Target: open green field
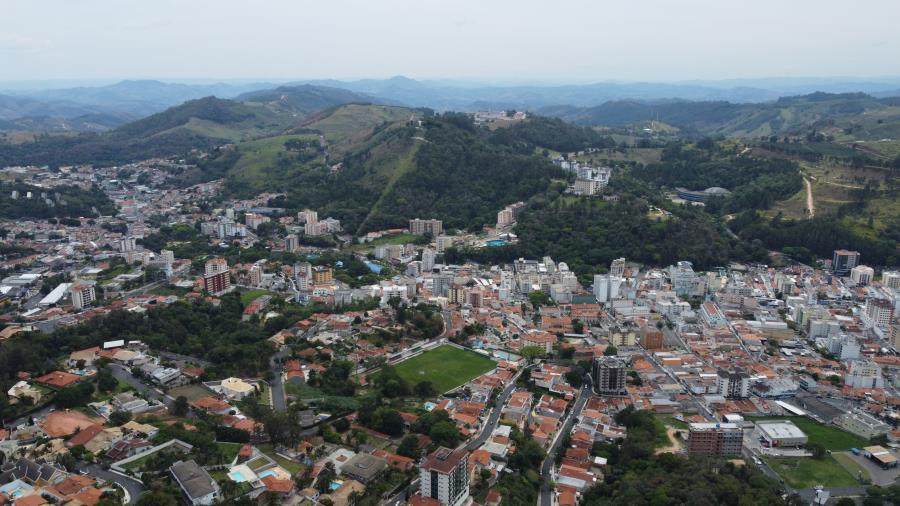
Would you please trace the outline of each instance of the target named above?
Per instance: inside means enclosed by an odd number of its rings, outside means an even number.
[[[264,444],[256,445],[257,449],[269,456],[278,463],[278,465],[293,474],[301,472],[303,468],[301,464],[292,460],[283,458],[277,454],[271,443],[266,443]]]
[[[855,447],[860,448],[866,446],[870,443],[865,439],[835,427],[821,424],[815,421],[805,417],[750,417],[749,419],[753,421],[774,420],[790,420],[801,430],[808,436],[808,443],[818,443],[823,445],[827,450],[836,451],[845,451]]]
[[[439,392],[447,392],[492,369],[496,366],[496,362],[487,357],[471,351],[464,350],[448,345],[444,345],[407,360],[395,366],[396,373],[411,385],[424,381],[430,381]]]
[[[853,459],[849,452],[838,452],[831,455],[851,476],[860,478],[867,481],[871,481],[871,476],[870,472]]]
[[[274,297],[279,294],[265,290],[259,289],[255,289],[240,293],[242,294],[240,296],[241,303],[245,305],[250,303],[258,297],[265,295],[270,295]]]
[[[425,240],[423,236],[406,233],[399,233],[401,234],[387,235],[369,242],[352,244],[349,249],[356,251],[361,251],[375,248],[376,246],[383,245],[402,245],[411,243],[418,244],[422,243]]]
[[[821,485],[827,487],[847,487],[859,485],[858,481],[830,455],[826,455],[823,459],[816,459],[808,457],[793,458],[773,457],[766,458],[767,464],[783,478],[792,487],[804,489],[812,488]]]

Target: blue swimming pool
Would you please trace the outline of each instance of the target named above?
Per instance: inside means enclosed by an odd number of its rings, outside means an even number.
[[[492,240],[485,243],[487,247],[495,247],[504,246],[508,244],[508,241],[498,239],[496,240]]]
[[[240,471],[230,471],[229,476],[233,481],[238,482],[243,482],[247,481],[246,479]]]
[[[332,481],[329,485],[329,489],[330,491],[334,491],[338,489],[342,486],[342,482]]]
[[[258,474],[258,477],[261,479],[266,477],[267,476],[272,476],[275,474],[274,471],[270,470],[268,470]]]
[[[373,273],[378,274],[382,271],[382,267],[375,263],[368,261],[365,262],[366,265]]]

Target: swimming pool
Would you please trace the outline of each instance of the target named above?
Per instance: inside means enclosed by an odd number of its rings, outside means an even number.
[[[366,265],[370,270],[371,271],[376,274],[380,273],[382,269],[381,266],[369,261],[364,262]]]
[[[333,492],[334,491],[338,489],[342,486],[342,482],[334,481],[332,481],[329,485],[329,490]]]
[[[508,242],[504,240],[500,240],[498,239],[496,240],[492,240],[485,242],[486,246],[491,247],[493,247],[504,246],[508,244]]]
[[[432,402],[425,402],[423,406],[426,411],[431,412],[436,406],[436,404]]]
[[[243,482],[247,481],[246,479],[240,471],[230,471],[229,476],[233,481],[238,482]]]
[[[276,473],[272,470],[268,470],[258,474],[258,477],[261,479],[266,477],[267,476],[274,476],[275,474]]]

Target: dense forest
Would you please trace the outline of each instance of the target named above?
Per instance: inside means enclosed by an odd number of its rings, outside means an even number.
[[[382,198],[381,202],[367,222],[367,229],[372,230],[407,224],[408,219],[416,217],[443,219],[445,228],[459,228],[479,231],[483,225],[495,223],[497,211],[508,204],[528,198],[547,189],[551,179],[563,177],[562,172],[551,165],[547,160],[537,156],[516,154],[507,149],[485,142],[486,132],[475,127],[470,117],[463,115],[446,115],[440,119],[429,120],[426,124],[426,143],[420,146],[415,156],[415,169],[401,176]]]
[[[584,150],[588,148],[611,148],[616,147],[616,141],[612,137],[602,134],[590,127],[578,126],[566,123],[559,119],[531,116],[528,121],[521,122],[506,128],[498,128],[489,139],[492,143],[516,148],[522,153],[533,153],[536,148],[546,148],[561,152],[574,152]]]
[[[94,186],[88,191],[75,186],[62,186],[51,188],[42,188],[21,183],[0,183],[0,218],[11,219],[31,218],[36,219],[92,217],[99,215],[115,215],[117,210],[113,202],[98,187]],[[18,191],[18,198],[12,199],[12,191]],[[32,192],[32,198],[25,198],[28,192]]]
[[[519,257],[536,258],[548,255],[557,261],[563,261],[587,283],[592,274],[605,267],[613,259],[623,257],[648,265],[665,266],[680,260],[690,260],[698,270],[727,265],[730,260],[765,261],[767,252],[760,242],[741,241],[731,237],[715,217],[698,208],[668,205],[672,214],[665,216],[651,214],[651,204],[663,204],[641,184],[623,175],[612,183],[621,197],[618,202],[560,196],[553,190],[531,199],[515,230],[520,243],[502,247],[460,250],[451,248],[446,254],[447,262],[458,262],[468,259],[483,262],[507,262]]]
[[[768,220],[755,211],[745,211],[729,223],[729,227],[743,239],[761,242],[770,248],[783,251],[800,260],[812,262],[813,254],[821,258],[831,258],[834,249],[850,248],[860,252],[866,264],[880,266],[896,266],[900,261],[898,246],[900,235],[896,230],[877,238],[872,238],[859,234],[832,215],[817,216],[808,220],[784,220],[779,214]]]

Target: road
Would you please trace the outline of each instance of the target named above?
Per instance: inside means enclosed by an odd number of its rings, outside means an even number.
[[[79,463],[77,467],[78,471],[83,471],[90,475],[107,481],[116,483],[126,490],[128,494],[128,504],[133,504],[137,502],[144,489],[143,483],[133,478],[126,477],[106,470],[95,464]]]
[[[478,437],[474,439],[465,445],[468,451],[473,451],[479,448],[491,435],[499,423],[500,417],[502,413],[502,409],[515,389],[517,380],[525,368],[524,367],[512,378],[509,384],[498,397],[487,420],[484,424]],[[527,368],[534,367],[530,365],[525,367]]]
[[[270,385],[273,407],[274,411],[283,411],[287,410],[285,393],[283,381],[282,366],[284,358],[290,353],[290,347],[285,346],[277,352],[271,356],[269,362],[273,377]]]
[[[579,392],[574,405],[567,416],[562,426],[552,444],[545,459],[541,465],[541,486],[539,498],[539,506],[552,506],[553,490],[549,485],[553,478],[552,473],[556,455],[560,448],[561,443],[563,439],[560,435],[570,433],[573,427],[575,421],[583,409],[589,396],[591,385],[590,381],[586,381]]]
[[[169,409],[174,405],[174,399],[162,393],[156,388],[145,383],[133,375],[128,368],[116,363],[110,363],[109,367],[114,377],[127,383],[138,392],[149,399],[158,400],[165,404]]]

